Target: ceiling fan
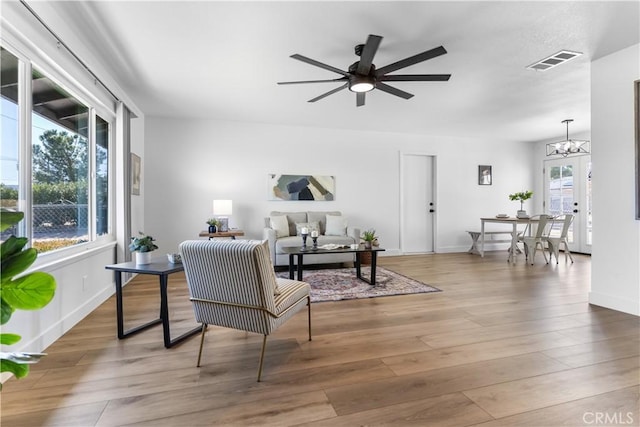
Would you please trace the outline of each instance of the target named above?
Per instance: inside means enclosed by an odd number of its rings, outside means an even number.
[[[346,88],[356,93],[356,105],[362,107],[365,103],[365,93],[377,88],[384,92],[406,99],[413,97],[414,95],[391,86],[385,82],[420,81],[448,81],[451,76],[450,74],[419,74],[389,75],[388,73],[428,60],[447,53],[444,47],[440,46],[382,67],[377,69],[372,62],[383,37],[375,35],[369,35],[365,44],[355,45],[355,54],[360,56],[360,60],[354,63],[345,71],[299,54],[294,54],[289,57],[339,74],[344,76],[336,79],[278,82],[279,85],[317,83],[343,83],[342,85],[308,101],[315,102]]]

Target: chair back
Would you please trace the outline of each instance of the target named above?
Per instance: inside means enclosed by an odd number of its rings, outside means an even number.
[[[265,333],[268,314],[276,312],[274,294],[277,290],[277,283],[266,242],[239,240],[219,240],[191,240],[180,243],[180,251],[196,319],[200,323],[205,323],[262,333]]]
[[[532,215],[529,220],[525,229],[523,235],[531,235],[538,239],[548,235],[551,225],[550,216],[546,214],[540,214],[538,215]],[[535,228],[535,232],[533,231]]]
[[[570,228],[574,218],[574,214],[565,214],[564,216],[562,230],[560,236],[561,239],[566,239],[568,235],[568,232]]]

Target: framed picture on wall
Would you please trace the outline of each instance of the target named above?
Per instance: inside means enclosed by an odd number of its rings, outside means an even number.
[[[141,173],[141,159],[137,154],[131,153],[130,167],[131,169],[131,195],[140,195]]]
[[[478,185],[492,185],[492,166],[488,165],[479,165],[478,168]]]
[[[636,80],[634,83],[634,104],[635,138],[635,175],[636,181],[635,183],[636,187],[635,191],[636,205],[636,219],[640,221],[640,80]]]

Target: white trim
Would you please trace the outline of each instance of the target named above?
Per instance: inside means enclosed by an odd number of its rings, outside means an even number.
[[[116,246],[116,240],[98,243],[92,242],[82,245],[69,247],[49,253],[40,254],[31,268],[23,274],[26,274],[35,270],[49,272],[71,265],[88,258],[98,253],[104,252]],[[56,257],[47,257],[47,255],[56,255],[60,255]]]
[[[595,305],[614,310],[619,311],[637,316],[640,316],[640,301],[625,298],[621,298],[615,295],[590,291],[589,294],[589,303]]]

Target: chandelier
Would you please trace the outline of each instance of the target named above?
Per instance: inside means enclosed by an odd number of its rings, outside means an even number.
[[[561,122],[566,124],[566,139],[562,141],[549,143],[546,146],[546,155],[549,156],[560,155],[564,157],[574,154],[590,154],[590,141],[586,140],[577,140],[569,139],[569,134],[568,129],[569,123],[573,121],[573,119],[566,119]]]

